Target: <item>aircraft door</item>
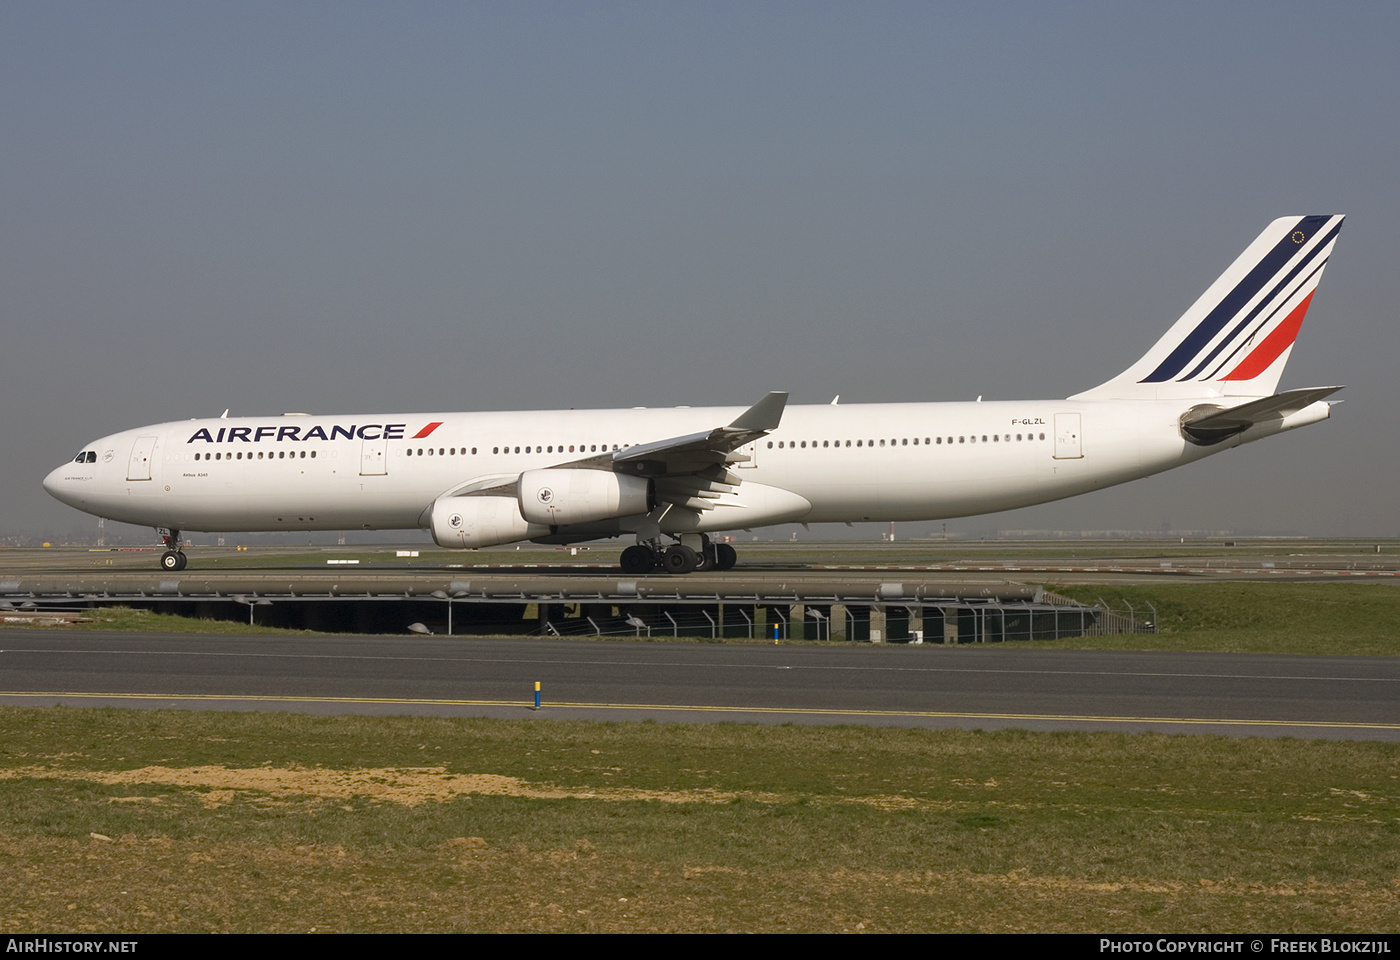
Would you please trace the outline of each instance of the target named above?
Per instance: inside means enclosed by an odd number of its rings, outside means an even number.
[[[139,437],[134,443],[130,457],[127,475],[128,481],[151,480],[151,461],[157,437]]]
[[[755,441],[739,448],[736,452],[749,459],[739,461],[732,465],[740,469],[749,468],[753,468],[757,466],[757,461],[759,441]]]
[[[1054,417],[1054,436],[1055,440],[1054,459],[1078,459],[1083,457],[1081,438],[1081,415],[1077,413],[1057,413]]]
[[[384,438],[374,439],[364,438],[362,442],[362,454],[360,475],[364,476],[387,475],[387,442]]]

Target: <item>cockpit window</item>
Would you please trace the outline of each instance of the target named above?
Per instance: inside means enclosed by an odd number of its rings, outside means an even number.
[[[96,463],[97,458],[95,451],[84,451],[77,454],[72,462],[79,463]]]
[[[86,451],[86,463],[97,463],[97,456],[95,450],[93,451]]]

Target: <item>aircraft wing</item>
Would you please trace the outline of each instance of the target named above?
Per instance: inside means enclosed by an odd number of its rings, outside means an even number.
[[[728,464],[749,458],[734,451],[768,433],[779,425],[788,397],[787,392],[770,393],[729,424],[704,432],[636,445],[612,453],[610,468],[617,472],[653,479],[657,501],[693,510],[708,511],[722,495],[740,484],[740,478],[725,468]]]
[[[732,451],[769,433],[779,425],[788,397],[787,392],[771,392],[728,425],[715,428],[709,431],[634,446],[612,453],[612,461],[620,471],[641,473],[650,476],[684,474],[711,465],[732,462]]]
[[[657,500],[691,509],[708,510],[724,491],[740,484],[740,478],[726,469],[727,464],[748,458],[734,451],[778,428],[788,398],[788,392],[773,391],[728,424],[702,432],[640,444],[582,459],[556,464],[552,469],[591,469],[611,471],[655,480]],[[503,480],[471,491],[468,495],[514,495],[515,480]]]

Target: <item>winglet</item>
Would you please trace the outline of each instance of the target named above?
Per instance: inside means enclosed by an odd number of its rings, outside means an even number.
[[[769,393],[762,399],[729,424],[727,429],[756,433],[768,433],[779,426],[789,394],[784,391],[774,391]]]

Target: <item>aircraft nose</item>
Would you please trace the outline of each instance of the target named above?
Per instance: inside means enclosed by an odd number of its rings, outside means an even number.
[[[70,503],[70,498],[64,495],[69,492],[69,485],[65,482],[64,473],[67,468],[66,464],[51,471],[43,480],[43,487],[50,495],[64,503]]]

